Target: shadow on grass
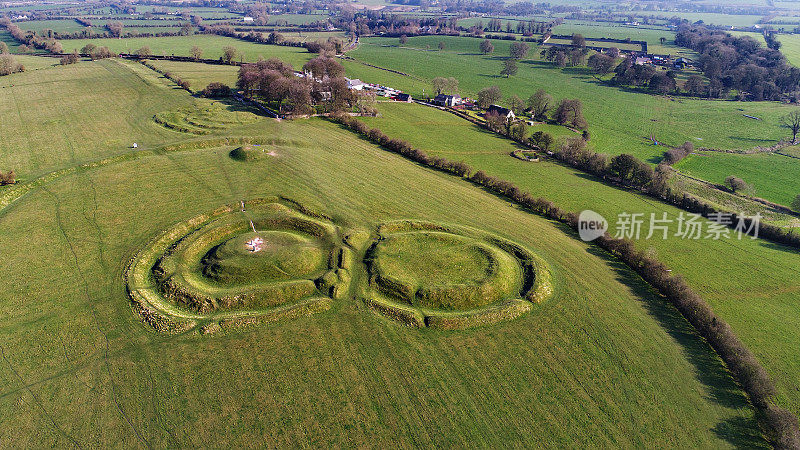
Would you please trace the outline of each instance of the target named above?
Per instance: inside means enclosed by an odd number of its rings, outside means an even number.
[[[645,309],[674,340],[683,350],[683,354],[694,367],[697,380],[707,387],[710,400],[727,408],[742,409],[751,408],[746,395],[727,370],[723,362],[708,343],[698,335],[696,331],[681,314],[677,309],[627,266],[602,249],[592,246],[588,252],[603,259],[616,272],[618,281],[631,289],[632,293],[638,298]],[[755,446],[766,446],[755,418],[735,417],[717,425],[713,430],[717,436],[738,447],[749,448]],[[564,226],[565,230],[574,234],[568,227]]]

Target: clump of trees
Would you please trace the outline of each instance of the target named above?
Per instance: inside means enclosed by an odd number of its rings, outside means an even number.
[[[60,60],[60,64],[63,65],[68,65],[73,64],[79,61],[80,57],[76,50],[72,53],[68,54],[61,57]]]
[[[15,73],[22,72],[25,70],[24,65],[20,64],[11,54],[2,54],[0,57],[0,76],[9,75]]]
[[[329,112],[351,108],[356,104],[357,98],[348,87],[344,77],[344,68],[335,59],[324,56],[319,56],[310,60],[303,66],[303,70],[308,76],[304,78],[296,76],[292,66],[275,57],[252,64],[245,64],[240,67],[237,83],[237,88],[243,91],[245,96],[275,103],[280,111],[295,114],[306,114],[312,112],[312,105],[318,105]]]
[[[800,69],[790,66],[781,52],[773,45],[766,48],[749,36],[737,37],[722,31],[712,30],[700,25],[691,25],[684,21],[676,34],[675,41],[677,45],[689,48],[700,54],[698,65],[710,82],[709,96],[718,96],[722,93],[732,90],[740,91],[742,99],[758,101],[763,100],[779,100],[784,95],[796,92],[800,87]]]
[[[664,154],[663,162],[669,165],[673,165],[680,161],[694,151],[694,146],[692,142],[687,141],[682,145],[678,147],[671,149],[667,150]]]
[[[459,91],[459,83],[457,79],[452,77],[435,77],[432,81],[433,89],[436,95],[443,94],[456,95]]]
[[[583,115],[583,103],[578,99],[562,99],[554,113],[554,120],[561,125],[569,125],[578,129],[585,129],[588,125]]]
[[[231,90],[229,86],[223,83],[219,82],[211,82],[201,91],[201,95],[208,98],[220,98],[229,97],[231,94]]]
[[[490,106],[497,103],[501,100],[502,96],[500,89],[496,86],[492,86],[481,89],[478,93],[478,97],[477,102],[479,107],[486,109]]]
[[[98,47],[91,43],[84,45],[80,51],[81,54],[87,55],[93,60],[109,58],[116,55],[108,49],[109,48],[104,46]]]
[[[724,182],[726,187],[732,192],[736,193],[737,192],[749,190],[750,186],[742,179],[731,175],[731,176],[726,177]]]
[[[17,178],[16,174],[14,170],[11,170],[5,173],[4,174],[1,170],[0,173],[0,186],[7,185],[12,185],[16,183],[16,178]]]

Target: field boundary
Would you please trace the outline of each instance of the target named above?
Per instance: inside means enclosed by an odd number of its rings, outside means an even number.
[[[800,448],[800,430],[797,417],[789,411],[775,404],[776,388],[770,376],[754,355],[734,333],[730,325],[714,313],[711,307],[680,276],[654,257],[636,249],[633,240],[614,238],[607,233],[590,243],[623,263],[675,307],[700,336],[712,347],[747,395],[767,439],[775,446],[781,448]],[[467,174],[450,173],[462,179],[511,201],[528,211],[567,226],[575,233],[578,228],[578,213],[564,211],[547,199],[534,197],[516,187],[510,182],[478,172],[471,176],[473,169],[469,168]],[[370,130],[365,124],[347,115],[336,115],[330,120],[378,145],[424,166],[437,168],[423,150],[408,148],[396,144],[391,147],[387,145],[391,139],[376,129]]]

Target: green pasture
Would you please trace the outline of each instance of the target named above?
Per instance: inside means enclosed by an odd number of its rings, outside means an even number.
[[[788,206],[800,192],[800,179],[796,178],[800,170],[800,159],[792,158],[772,153],[762,153],[743,155],[712,152],[704,152],[691,155],[678,163],[677,168],[686,174],[719,184],[723,184],[726,177],[731,175],[744,179],[752,188],[751,195],[763,198],[779,204]]]
[[[781,402],[797,413],[800,409],[800,351],[795,344],[800,337],[800,269],[800,254],[796,251],[760,240],[730,238],[694,240],[671,236],[664,241],[659,234],[645,240],[651,213],[660,219],[665,212],[674,222],[681,211],[643,195],[605,185],[593,177],[552,162],[525,162],[508,156],[517,146],[454,115],[423,106],[384,102],[380,107],[382,117],[362,120],[383,130],[387,135],[406,140],[431,154],[465,162],[473,167],[515,183],[519,188],[549,199],[569,211],[593,210],[605,216],[610,223],[612,235],[617,231],[615,224],[620,213],[641,213],[646,221],[639,244],[642,249],[650,249],[674,270],[684,276],[721,317],[731,324],[736,333],[752,350],[774,378],[779,388]],[[677,224],[673,222],[670,234],[677,232]],[[788,157],[768,156],[782,160]],[[748,273],[741,276],[731,276],[736,273]]]
[[[778,34],[778,41],[782,43],[781,50],[786,57],[789,63],[796,67],[800,67],[800,35],[794,35]]]
[[[238,78],[239,66],[219,65],[191,62],[160,60],[152,60],[148,63],[165,72],[169,72],[180,78],[189,82],[192,90],[196,92],[203,90],[210,82],[221,82],[229,86],[234,87]]]
[[[79,50],[87,44],[92,43],[98,47],[105,46],[115,53],[133,52],[145,46],[149,47],[153,55],[162,55],[191,56],[191,47],[196,46],[203,50],[203,58],[210,59],[218,59],[222,54],[224,47],[229,46],[236,48],[239,55],[236,59],[248,62],[254,62],[261,58],[277,57],[299,68],[315,55],[309,53],[303,48],[295,47],[260,44],[217,35],[194,35],[192,36],[177,36],[121,39],[113,38],[85,39],[65,40],[61,41],[65,51]]]
[[[362,44],[348,55],[377,66],[399,70],[423,80],[429,80],[438,76],[451,76],[459,79],[461,96],[475,96],[480,89],[493,85],[498,85],[505,97],[515,94],[525,99],[539,89],[544,89],[556,98],[577,98],[582,100],[594,147],[607,154],[631,153],[650,162],[658,162],[665,148],[652,145],[648,139],[652,134],[657,139],[670,145],[678,145],[690,140],[698,147],[729,149],[747,149],[757,146],[770,146],[786,135],[786,130],[779,127],[779,117],[789,112],[791,107],[772,102],[749,102],[709,101],[678,97],[671,98],[630,91],[602,84],[585,68],[558,69],[549,63],[539,60],[538,48],[534,45],[528,58],[520,62],[518,74],[507,79],[499,75],[503,60],[508,53],[497,44],[495,54],[486,56],[477,54],[480,40],[472,38],[451,38],[458,41],[449,48],[461,47],[452,51],[425,51],[395,47],[384,47],[392,41],[385,38],[361,39]],[[422,38],[410,38],[407,46],[423,45]],[[761,117],[761,122],[746,118],[743,114]],[[422,92],[418,89],[410,92],[418,97]],[[464,46],[473,47],[471,52],[465,51]]]
[[[12,163],[29,177],[52,167],[72,166],[84,160],[98,162],[49,179],[0,211],[0,247],[9,257],[0,267],[0,355],[1,441],[18,447],[107,446],[343,446],[589,446],[764,447],[744,397],[716,357],[683,319],[629,270],[558,225],[525,212],[465,182],[416,165],[380,149],[323,120],[259,122],[222,131],[216,137],[303,139],[309,144],[281,148],[275,156],[244,164],[229,157],[230,146],[206,146],[203,138],[165,130],[144,120],[159,111],[189,104],[193,99],[139,64],[106,60],[46,69],[2,81],[3,118],[27,111],[19,120],[3,122],[3,164]],[[168,337],[151,332],[131,310],[122,275],[130,259],[153,237],[174,224],[238,200],[284,195],[348,228],[373,231],[381,221],[414,219],[476,227],[522,244],[546,260],[553,272],[554,296],[516,320],[460,332],[409,329],[378,316],[351,295],[336,301],[329,312],[205,337],[195,333]],[[540,185],[568,208],[593,196],[618,192],[557,166],[545,165],[565,186]],[[761,332],[788,333],[791,305],[757,311],[781,317],[781,323]],[[755,279],[739,277],[735,283],[757,283],[772,265],[749,265]],[[463,132],[497,149],[505,141],[464,128]],[[496,157],[496,172],[516,161],[500,153],[475,156]],[[46,115],[32,116],[36,101],[52,105]],[[561,193],[570,187],[587,190],[565,202]],[[144,144],[137,150],[116,147],[134,139]],[[150,151],[169,142],[183,143],[171,151]],[[750,255],[743,250],[725,262],[729,266]],[[615,201],[642,200],[620,190]],[[747,298],[749,310],[771,299]],[[769,257],[789,261],[793,254],[783,252]]]
[[[41,20],[17,22],[16,25],[25,31],[33,31],[40,35],[42,34],[44,30],[51,30],[60,33],[72,33],[87,28],[72,19],[56,19],[54,20]]]
[[[12,167],[23,180],[84,162],[129,152],[134,142],[143,148],[154,147],[180,139],[182,135],[161,127],[152,120],[156,113],[188,105],[191,99],[186,96],[169,95],[177,88],[163,78],[156,78],[156,73],[138,63],[110,60],[102,63],[82,62],[73,65],[52,67],[58,60],[54,58],[26,57],[51,66],[34,71],[6,76],[0,79],[0,129],[4,130],[0,145],[0,166],[7,170]],[[107,114],[107,108],[115,108],[125,114]],[[28,59],[21,59],[22,63],[28,65]]]

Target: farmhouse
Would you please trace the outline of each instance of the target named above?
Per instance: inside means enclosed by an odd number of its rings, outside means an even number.
[[[451,107],[461,104],[462,100],[460,96],[456,95],[451,95],[439,94],[434,98],[433,102],[435,105]]]
[[[365,83],[359,79],[351,79],[345,78],[349,89],[354,90],[362,90],[366,87],[366,83]]]
[[[512,110],[498,105],[492,105],[487,109],[486,114],[495,113],[502,117],[505,117],[506,121],[511,121],[515,119],[515,115]]]
[[[254,22],[254,18],[252,17],[246,16],[244,17],[243,17],[242,21],[248,23]]]
[[[412,97],[409,95],[411,94],[403,93],[399,93],[393,98],[397,101],[402,102],[412,103]]]

